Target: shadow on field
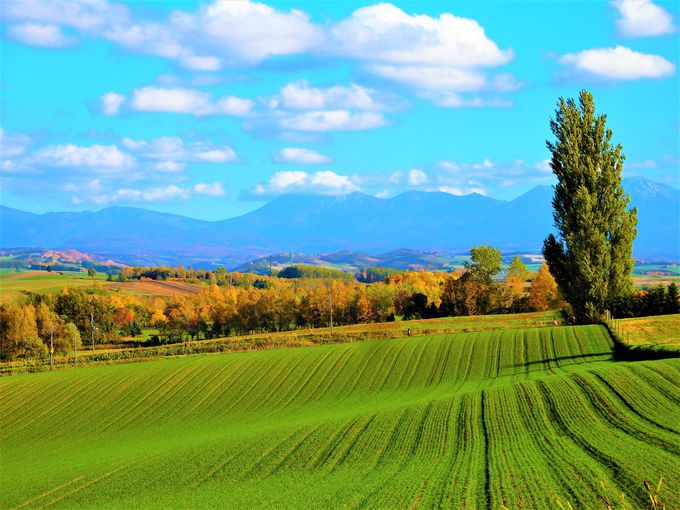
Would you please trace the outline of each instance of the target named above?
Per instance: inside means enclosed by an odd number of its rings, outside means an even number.
[[[589,358],[594,358],[604,356],[609,356],[609,358],[603,359],[593,359],[592,362],[609,361],[616,361],[618,360],[613,351],[606,351],[602,352],[592,353],[573,355],[549,358],[545,359],[528,362],[512,364],[499,367],[500,368],[511,368],[528,367],[538,365],[546,365],[550,363],[558,364],[561,362],[569,360],[575,360]],[[578,364],[577,362],[572,364]]]

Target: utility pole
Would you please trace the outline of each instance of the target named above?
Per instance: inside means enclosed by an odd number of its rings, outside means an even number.
[[[330,314],[330,333],[331,343],[333,339],[333,312],[332,291],[332,284],[330,284],[329,287],[329,294]]]
[[[53,345],[53,339],[55,326],[52,324],[50,332],[50,370],[54,369],[53,368],[53,354],[54,350]]]

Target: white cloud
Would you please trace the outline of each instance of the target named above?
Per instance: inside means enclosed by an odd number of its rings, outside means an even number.
[[[377,74],[420,90],[441,90],[462,92],[467,91],[476,91],[483,88],[486,84],[486,77],[484,73],[466,68],[423,66],[414,66],[374,65],[369,67],[371,71]]]
[[[550,165],[551,161],[551,158],[546,158],[546,159],[539,162],[534,165],[534,167],[542,172],[548,173],[552,173],[552,169]]]
[[[265,4],[246,0],[239,1],[225,0],[218,0],[211,4],[204,4],[194,13],[177,10],[171,16],[169,30],[177,34],[185,47],[211,48],[213,52],[220,52],[220,58],[227,63],[240,62],[258,62],[272,56],[301,54],[318,45],[322,39],[322,30],[310,22],[308,15],[296,9],[286,12],[275,9]]]
[[[622,46],[612,48],[590,49],[575,53],[566,54],[559,59],[560,63],[571,68],[576,72],[600,78],[618,80],[634,80],[644,78],[661,78],[674,75],[676,66],[661,56],[637,52]]]
[[[282,128],[300,131],[320,132],[333,131],[356,131],[374,129],[386,125],[386,122],[382,114],[373,112],[360,112],[356,113],[346,110],[332,110],[328,111],[319,111],[307,112],[284,118],[279,122]]]
[[[82,147],[72,144],[53,146],[43,149],[36,154],[35,158],[36,162],[59,167],[83,167],[106,170],[116,170],[129,168],[135,165],[135,158],[130,155],[123,152],[115,145],[104,146],[95,144],[87,147]]]
[[[14,21],[31,21],[39,23],[65,26],[87,31],[93,31],[103,27],[116,25],[127,22],[129,14],[126,6],[119,4],[111,4],[105,0],[61,0],[57,3],[53,0],[23,0],[12,2],[4,2],[2,13],[5,18]]]
[[[394,5],[382,3],[358,9],[331,29],[332,46],[340,54],[363,60],[406,65],[423,65],[463,67],[494,66],[505,64],[514,57],[512,50],[500,50],[496,44],[486,36],[484,29],[475,20],[459,17],[445,13],[436,18],[425,15],[409,15]]]
[[[155,169],[164,172],[180,172],[184,170],[186,165],[182,163],[174,161],[162,161],[153,166]]]
[[[253,105],[251,100],[239,98],[234,96],[225,96],[215,101],[209,93],[192,89],[180,88],[165,88],[149,86],[134,90],[130,107],[136,111],[178,113],[189,114],[197,116],[216,115],[245,116],[251,112]]]
[[[649,0],[615,0],[611,3],[619,12],[621,17],[615,21],[617,28],[622,35],[630,37],[637,37],[654,36],[674,33],[677,29],[673,22],[673,18],[666,10]]]
[[[100,97],[102,113],[109,116],[116,115],[119,111],[121,107],[126,101],[126,97],[122,95],[112,92],[110,92],[105,94]]]
[[[125,138],[120,143],[129,150],[141,155],[145,158],[164,161],[156,166],[157,168],[168,171],[172,168],[178,169],[178,164],[182,162],[196,162],[223,163],[236,160],[237,156],[234,150],[228,146],[216,147],[212,144],[207,142],[196,142],[186,143],[181,138],[174,136],[167,136],[148,141]],[[163,169],[158,165],[164,165]]]
[[[197,194],[216,197],[221,197],[226,195],[225,191],[224,191],[222,182],[215,182],[213,183],[198,183],[193,187],[193,191]]]
[[[9,28],[8,33],[11,38],[28,45],[40,47],[59,48],[69,47],[77,43],[77,39],[65,35],[59,26],[29,23],[16,25]]]
[[[208,162],[213,163],[222,163],[234,160],[236,157],[235,152],[231,148],[227,148],[222,150],[216,149],[198,152],[195,153],[195,158],[200,161]]]
[[[100,204],[123,202],[152,202],[172,200],[185,200],[191,197],[191,190],[172,185],[158,187],[145,189],[122,188],[117,190],[111,195],[97,195],[93,197],[93,201]]]
[[[646,169],[653,169],[658,167],[658,163],[653,160],[645,160],[641,161],[632,161],[625,165],[631,168]]]
[[[181,62],[184,67],[190,70],[197,71],[217,71],[222,68],[219,58],[212,56],[207,56],[187,55],[181,58]]]
[[[487,193],[485,188],[480,186],[440,186],[435,190],[453,195],[460,196],[468,195],[474,193],[481,195],[486,195]]]
[[[25,135],[19,134],[10,135],[5,132],[4,128],[0,128],[0,157],[5,158],[10,157],[14,157],[22,155],[31,142],[31,138]]]
[[[369,110],[376,110],[383,108],[373,97],[374,91],[354,84],[348,86],[338,85],[326,88],[311,87],[306,80],[300,80],[281,87],[280,102],[283,107],[290,109],[315,110],[334,109]]]
[[[410,186],[419,186],[427,182],[428,178],[426,174],[423,170],[419,169],[413,169],[408,172],[408,176],[407,181]]]
[[[271,177],[267,183],[258,183],[251,192],[251,196],[272,196],[290,193],[304,193],[330,195],[341,195],[360,190],[351,177],[337,174],[331,171],[323,171],[312,174],[300,171],[285,171],[278,172]]]
[[[295,163],[307,165],[322,164],[331,162],[331,159],[325,155],[312,150],[301,148],[285,148],[273,154],[274,161],[281,163]]]
[[[415,90],[417,94],[439,106],[450,107],[483,106],[508,106],[507,102],[477,98],[465,98],[460,96],[461,92],[503,92],[519,89],[520,83],[507,72],[490,79],[484,68],[504,65],[514,57],[512,49],[502,50],[489,38],[477,21],[444,13],[437,18],[424,15],[410,15],[392,4],[382,3],[354,11],[350,16],[330,29],[330,52],[366,62],[368,71],[402,84]]]

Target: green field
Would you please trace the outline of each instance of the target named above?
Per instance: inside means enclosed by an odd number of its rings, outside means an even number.
[[[95,282],[105,280],[106,275],[100,274],[94,279],[88,277],[86,272],[57,272],[35,271],[4,271],[0,273],[0,303],[14,301],[22,297],[25,291],[29,291],[44,294],[49,294],[57,293],[67,287],[75,287],[92,288],[95,286]]]
[[[649,506],[642,480],[666,479],[662,495],[668,509],[680,506],[680,405],[677,388],[680,360],[633,362],[613,361],[611,339],[601,326],[586,326],[465,333],[240,353],[181,357],[149,362],[13,376],[0,379],[0,422],[2,426],[2,508],[499,508],[557,508],[556,498],[580,508],[604,508],[607,498],[615,505],[621,493],[636,507]]]

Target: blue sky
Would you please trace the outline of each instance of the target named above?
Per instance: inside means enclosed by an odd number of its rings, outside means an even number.
[[[240,215],[286,193],[344,194],[359,191],[386,198],[410,189],[465,194],[474,192],[509,200],[537,185],[553,182],[547,164],[548,123],[559,97],[576,97],[583,87],[594,93],[597,111],[608,115],[608,124],[627,157],[624,176],[642,176],[677,187],[679,183],[680,137],[678,3],[641,0],[544,2],[261,2],[232,0],[207,2],[144,2],[27,0],[2,2],[0,108],[2,205],[36,212],[98,209],[109,206],[134,206],[214,220]]]

